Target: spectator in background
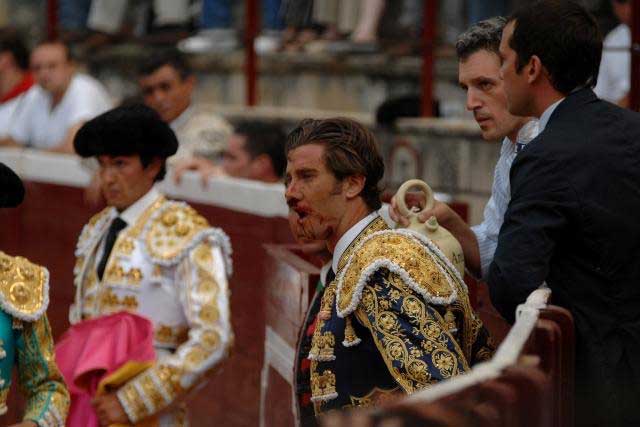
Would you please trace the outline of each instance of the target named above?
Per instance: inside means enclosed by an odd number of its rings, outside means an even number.
[[[4,141],[5,145],[21,145],[56,152],[73,153],[72,143],[76,132],[86,121],[111,108],[111,100],[101,83],[89,76],[77,72],[68,47],[60,41],[46,41],[37,45],[31,56],[31,68],[38,86],[33,94],[24,105],[16,119],[9,138]]]
[[[631,66],[631,56],[630,52],[631,40],[631,32],[630,28],[631,18],[631,2],[627,0],[612,0],[613,11],[621,23],[604,38],[602,57],[597,84],[594,90],[598,97],[626,108],[629,104],[629,98]]]
[[[29,51],[17,33],[12,30],[5,30],[0,33],[0,138],[7,138],[16,118],[27,102],[28,97],[34,92],[35,85],[33,77],[29,70]]]
[[[232,132],[232,127],[227,121],[214,113],[196,105],[192,101],[193,92],[196,82],[193,72],[183,55],[173,49],[154,54],[141,64],[139,71],[139,84],[145,104],[157,111],[163,120],[168,123],[176,134],[179,142],[179,148],[177,154],[170,159],[170,163],[196,156],[212,160],[217,157],[226,145],[228,139]]]
[[[238,124],[223,153],[222,166],[218,166],[213,162],[203,157],[195,157],[186,161],[176,164],[175,177],[178,182],[187,170],[197,171],[205,183],[209,177],[223,175],[234,177],[273,183],[281,180],[286,164],[286,159],[284,155],[284,146],[286,135],[279,125],[254,121],[245,121]]]
[[[179,50],[189,53],[200,53],[213,51],[224,52],[233,50],[238,47],[238,40],[233,21],[233,12],[232,7],[235,2],[228,0],[203,0],[201,14],[200,29],[197,34],[182,41],[178,45]],[[255,41],[255,47],[258,52],[274,51],[279,47],[280,33],[283,28],[283,23],[280,12],[281,6],[281,0],[260,0],[261,7],[260,16],[262,23],[262,33]]]
[[[508,4],[508,0],[484,0],[480,1],[476,0],[471,0],[467,2],[469,24],[473,24],[496,16],[504,16],[507,12]]]

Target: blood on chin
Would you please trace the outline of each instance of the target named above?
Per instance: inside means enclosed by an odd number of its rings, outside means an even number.
[[[300,237],[311,240],[327,240],[334,232],[334,227],[324,221],[314,220],[308,217],[301,219],[299,218],[297,222],[299,227],[299,233]]]

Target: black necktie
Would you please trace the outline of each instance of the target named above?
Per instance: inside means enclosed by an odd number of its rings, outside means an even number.
[[[325,283],[325,287],[327,286],[335,279],[336,275],[334,272],[333,268],[331,267],[327,273]]]
[[[124,229],[128,225],[125,221],[118,217],[116,217],[111,224],[108,231],[105,242],[104,250],[100,261],[97,268],[97,273],[99,280],[102,280],[103,274],[110,254],[112,250],[119,232]]]

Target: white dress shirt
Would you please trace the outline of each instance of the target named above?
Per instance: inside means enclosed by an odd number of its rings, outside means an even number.
[[[631,30],[626,24],[620,24],[605,37],[603,45],[603,51],[597,85],[594,90],[597,96],[607,101],[615,103],[619,101],[627,95],[630,89],[631,59],[630,49],[631,43]]]
[[[480,256],[481,272],[481,278],[485,280],[497,247],[498,237],[510,199],[510,186],[509,175],[512,164],[517,154],[516,144],[506,137],[503,142],[499,158],[494,171],[494,179],[490,198],[484,210],[483,222],[471,228],[477,238]],[[537,120],[532,120],[524,125],[518,134],[516,143],[521,144],[527,144],[539,134],[539,124]]]

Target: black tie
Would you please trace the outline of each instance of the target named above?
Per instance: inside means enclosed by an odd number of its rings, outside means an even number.
[[[331,267],[326,276],[325,287],[329,285],[335,278],[336,276],[332,267]]]
[[[102,280],[103,274],[110,254],[112,250],[119,232],[124,229],[128,225],[125,221],[118,217],[116,217],[111,224],[108,231],[105,242],[104,250],[100,261],[97,268],[97,273],[99,280]]]

